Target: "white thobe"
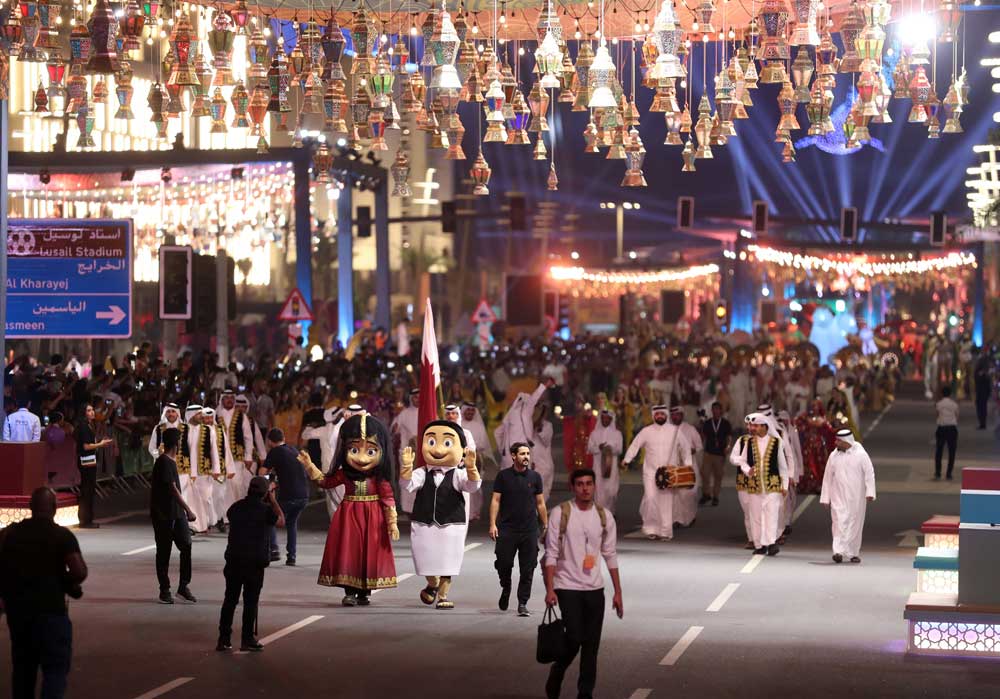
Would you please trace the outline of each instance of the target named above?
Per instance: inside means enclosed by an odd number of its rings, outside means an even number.
[[[784,498],[781,522],[782,529],[791,526],[793,516],[797,501],[797,493],[795,485],[804,473],[804,465],[799,436],[797,430],[793,425],[782,429],[782,439],[786,446],[786,459],[789,469],[789,479],[790,485]]]
[[[393,432],[399,435],[400,443],[398,458],[398,463],[401,467],[403,450],[410,445],[411,439],[416,443],[418,428],[418,408],[414,406],[408,406],[399,413],[393,422],[391,428]],[[399,482],[400,498],[400,507],[404,512],[411,513],[412,511],[415,494],[407,489],[405,483],[401,478]],[[415,445],[414,450],[418,449],[420,445]]]
[[[701,486],[701,472],[700,463],[703,450],[702,439],[696,427],[686,421],[679,425],[682,436],[687,440],[694,465],[696,486],[689,489],[681,489],[676,492],[674,506],[674,521],[684,526],[689,526],[696,520]]]
[[[200,424],[189,426],[188,433],[190,461],[190,472],[181,477],[183,498],[195,513],[196,519],[191,526],[196,532],[203,532],[219,520],[223,513],[217,515],[213,498],[214,492],[213,486],[218,484],[213,475],[198,475],[198,465],[201,429],[210,429],[209,440],[211,467],[212,474],[219,475],[222,471],[218,456],[217,432],[214,425],[208,426]]]
[[[329,473],[333,465],[340,428],[343,423],[342,419],[334,423],[326,423],[321,427],[304,427],[300,437],[303,443],[313,439],[319,440],[321,455],[321,463],[315,465],[325,474]],[[325,498],[328,515],[331,518],[342,501],[344,496],[346,486],[342,485],[333,488],[323,490]]]
[[[614,513],[620,485],[619,456],[623,448],[623,437],[612,418],[611,424],[606,427],[598,422],[588,439],[587,450],[592,456],[596,477],[595,502],[607,510]],[[603,474],[601,445],[607,445],[611,451],[611,469],[609,477],[605,478]]]
[[[660,490],[656,485],[655,479],[656,470],[660,467],[671,465],[693,465],[690,446],[678,427],[668,423],[660,425],[654,423],[643,428],[636,436],[626,452],[624,459],[627,464],[635,459],[640,449],[646,449],[643,465],[643,483],[644,493],[640,508],[640,515],[643,521],[642,528],[644,534],[669,539],[673,534],[675,491],[669,488]]]
[[[511,404],[502,422],[495,431],[495,436],[498,449],[503,457],[509,454],[511,445],[520,442],[526,443],[535,441],[534,434],[533,414],[536,406],[546,389],[545,384],[541,384],[530,394],[520,393]],[[501,468],[511,467],[512,462],[506,458],[501,458]],[[534,447],[532,451],[533,461],[537,462]]]
[[[162,418],[161,421],[151,434],[148,445],[148,451],[154,460],[160,455],[159,446],[157,443],[157,433],[160,425],[164,425],[164,430],[173,428],[180,430],[183,426],[183,421],[179,419],[175,422],[172,423]]]
[[[732,375],[727,387],[730,397],[730,421],[734,424],[738,424],[742,422],[744,417],[749,413],[751,405],[751,387],[749,374],[744,371],[739,371]]]
[[[553,426],[548,420],[543,420],[541,429],[532,433],[530,440],[533,444],[531,447],[532,467],[542,477],[543,487],[543,498],[547,501],[553,485],[555,468],[552,454]],[[512,461],[507,463],[512,466]]]
[[[227,480],[225,485],[228,493],[223,503],[227,512],[230,505],[247,496],[250,481],[257,472],[253,465],[248,469],[245,462],[252,461],[254,442],[252,430],[249,417],[243,412],[242,428],[241,433],[235,436],[242,444],[244,453],[243,460],[239,461],[235,460],[233,446],[230,442],[230,425],[235,416],[237,409],[227,410],[221,406],[216,409],[216,414],[223,422],[226,461],[225,466],[226,472],[235,474],[233,478]]]
[[[422,576],[454,576],[460,574],[468,529],[468,523],[440,525],[411,522],[411,549],[416,574]],[[470,481],[464,466],[455,467],[454,488],[466,494],[477,491],[481,486],[481,480]],[[404,481],[406,489],[414,495],[425,485],[427,470],[415,468],[410,481]],[[447,471],[452,469],[435,469],[434,478],[435,485],[440,485]]]
[[[743,502],[746,508],[745,514],[749,516],[749,534],[756,548],[766,547],[775,543],[779,535],[783,494],[779,492],[746,493]],[[769,439],[774,438],[778,440],[777,451],[777,459],[782,491],[789,488],[789,472],[782,440],[769,434],[764,437],[753,437],[757,442],[758,451],[762,459],[766,451]],[[749,475],[751,470],[748,459],[750,455],[740,452],[741,443],[737,442],[730,455],[731,461],[741,469],[745,475]],[[767,464],[757,464],[757,469],[767,469]]]
[[[828,458],[819,501],[823,504],[829,504],[832,522],[833,552],[848,556],[858,556],[861,548],[863,528],[866,512],[867,498],[876,498],[876,489],[874,469],[868,454],[861,445],[855,443],[846,451],[834,450]]]

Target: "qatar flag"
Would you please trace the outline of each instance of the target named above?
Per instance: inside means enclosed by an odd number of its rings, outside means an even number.
[[[440,367],[433,315],[430,299],[427,299],[424,320],[422,345],[418,411],[418,420],[416,466],[420,467],[424,466],[421,447],[423,430],[428,423],[438,419],[438,411],[437,388],[440,383]]]

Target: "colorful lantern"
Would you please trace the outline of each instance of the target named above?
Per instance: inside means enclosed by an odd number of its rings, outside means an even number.
[[[112,74],[118,72],[120,67],[116,34],[118,24],[111,7],[106,0],[97,0],[87,25],[91,39],[92,53],[86,67],[87,73]]]
[[[402,146],[397,152],[393,163],[390,170],[393,180],[393,186],[392,195],[402,197],[408,197],[412,196],[412,191],[408,181],[410,173],[410,160]]]

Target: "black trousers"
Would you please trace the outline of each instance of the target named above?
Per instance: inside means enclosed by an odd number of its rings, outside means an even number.
[[[78,510],[79,520],[81,525],[88,525],[93,523],[94,515],[94,510],[93,508],[96,488],[97,474],[97,465],[88,467],[78,467],[80,472],[81,481],[79,487]]]
[[[559,698],[563,678],[567,669],[579,652],[580,666],[578,684],[578,699],[592,699],[596,681],[597,661],[604,616],[605,598],[603,589],[584,591],[556,589],[559,606],[566,629],[569,646],[566,659],[552,663],[546,687],[546,694],[549,699]]]
[[[170,590],[169,565],[172,549],[175,544],[180,554],[180,577],[178,589],[189,586],[192,575],[192,544],[189,524],[186,519],[177,519],[169,520],[152,520],[156,550],[155,564],[157,577],[161,593]]]
[[[532,580],[537,563],[538,555],[538,541],[536,532],[525,533],[505,532],[501,531],[498,535],[495,545],[495,567],[498,573],[501,586],[508,589],[512,586],[512,573],[515,555],[518,559],[519,571],[519,578],[517,590],[517,599],[520,604],[527,604],[531,594]]]
[[[7,622],[10,630],[12,663],[12,699],[35,699],[39,669],[42,674],[41,699],[62,699],[66,691],[68,675],[71,667],[72,645],[72,626],[67,614],[8,614]]]
[[[953,471],[957,446],[958,432],[957,426],[938,426],[936,432],[935,465],[935,476],[941,476],[941,464],[944,447],[947,446],[948,450],[947,476],[951,477]]]
[[[234,614],[242,590],[243,600],[242,625],[241,633],[244,640],[254,639],[256,635],[256,624],[259,598],[263,583],[265,568],[261,566],[227,562],[224,568],[224,573],[226,584],[224,599],[220,615],[219,630],[220,636],[231,638]]]
[[[984,391],[977,387],[975,401],[979,429],[985,429],[988,415],[988,404],[990,396],[990,390],[988,386]]]

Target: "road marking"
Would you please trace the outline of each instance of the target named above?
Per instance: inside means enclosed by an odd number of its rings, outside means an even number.
[[[482,545],[482,542],[479,542],[475,543],[469,544],[465,546],[464,551],[467,552],[478,547]]]
[[[664,658],[658,664],[662,666],[674,666],[683,654],[705,627],[699,626],[691,626],[677,642]]]
[[[741,585],[738,583],[730,583],[724,589],[709,606],[706,610],[706,612],[718,612]]]
[[[148,513],[148,510],[135,510],[133,511],[129,511],[115,516],[97,519],[96,518],[95,523],[102,524],[112,523],[139,515]]]
[[[262,645],[266,645],[286,636],[297,630],[309,625],[325,617],[321,615],[314,615],[306,618],[274,633],[264,638],[259,641]]]
[[[154,699],[163,695],[176,688],[193,681],[196,678],[190,677],[180,677],[145,693],[135,698],[136,699]]]
[[[764,555],[754,554],[751,558],[740,571],[743,574],[748,574],[752,573],[759,564],[763,561],[765,557]]]
[[[868,427],[862,435],[862,439],[865,439],[876,427],[891,408],[894,403],[889,403],[879,414]]]
[[[652,693],[652,689],[645,688],[641,688],[636,690],[630,695],[629,699],[647,699]]]
[[[120,554],[124,556],[129,556],[151,550],[156,548],[155,544],[153,544],[128,551]]]
[[[812,503],[817,497],[813,494],[809,494],[799,505],[794,512],[792,518],[792,523],[796,522],[797,520]]]

